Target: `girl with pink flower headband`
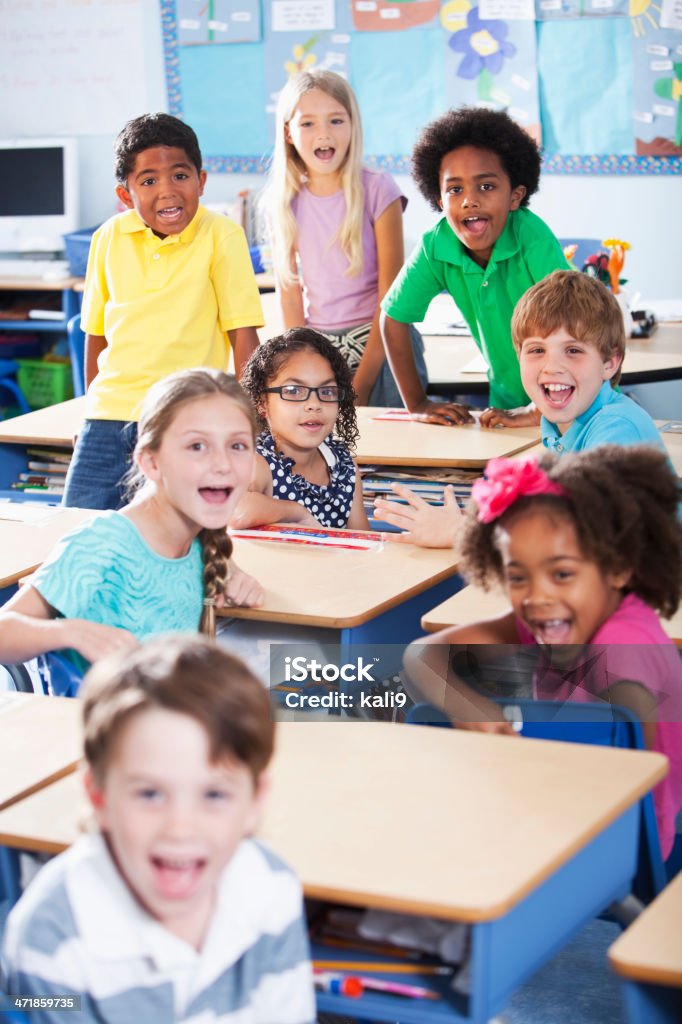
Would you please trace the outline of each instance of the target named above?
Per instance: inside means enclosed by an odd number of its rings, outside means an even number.
[[[412,695],[443,709],[457,727],[513,735],[512,726],[502,718],[500,707],[464,681],[461,675],[476,675],[471,666],[510,656],[510,645],[538,649],[533,668],[533,694],[539,699],[561,701],[606,701],[630,708],[641,720],[647,746],[668,755],[671,771],[653,792],[663,855],[667,857],[673,845],[675,816],[682,804],[682,660],[655,613],[668,617],[676,612],[682,591],[682,525],[678,516],[681,488],[664,453],[647,445],[606,446],[561,458],[491,459],[484,478],[474,485],[463,528],[461,567],[468,580],[487,589],[495,583],[504,585],[511,609],[498,618],[445,630],[410,646],[405,659]]]

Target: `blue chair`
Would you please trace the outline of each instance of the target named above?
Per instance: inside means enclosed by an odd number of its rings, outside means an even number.
[[[67,334],[73,381],[74,396],[79,397],[85,395],[85,336],[81,328],[81,318],[79,314],[72,317],[67,323]]]
[[[523,737],[631,749],[645,749],[641,723],[628,709],[616,705],[578,702],[559,702],[527,700],[499,700],[495,701],[504,708],[519,709],[522,723],[521,733]],[[640,802],[640,844],[637,873],[633,883],[633,895],[644,904],[650,903],[666,885],[666,869],[662,858],[652,795],[648,793]],[[416,705],[407,712],[406,719],[408,723],[450,727],[449,719],[438,709],[426,703]]]
[[[17,382],[16,377],[19,368],[17,363],[13,360],[0,359],[0,388],[9,392],[20,409],[22,413],[29,413],[30,407],[22,390]],[[3,418],[0,406],[0,419]]]

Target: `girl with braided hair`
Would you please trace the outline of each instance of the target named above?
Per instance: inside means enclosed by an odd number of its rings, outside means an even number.
[[[217,370],[199,369],[177,372],[151,387],[142,408],[130,484],[132,499],[122,510],[101,512],[64,538],[29,583],[0,610],[0,659],[5,662],[24,661],[47,652],[62,651],[78,671],[112,651],[126,650],[157,633],[191,631],[214,632],[214,604],[259,605],[263,595],[259,583],[230,563],[232,547],[225,528],[248,485],[253,471],[255,426],[250,403],[235,379]]]

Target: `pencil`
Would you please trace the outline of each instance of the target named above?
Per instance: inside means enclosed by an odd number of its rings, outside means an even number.
[[[435,975],[450,975],[453,971],[452,967],[400,962],[396,963],[386,962],[321,960],[314,959],[313,964],[314,970],[333,971],[353,971],[393,973]]]

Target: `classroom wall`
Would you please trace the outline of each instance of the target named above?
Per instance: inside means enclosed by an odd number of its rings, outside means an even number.
[[[570,176],[544,175],[538,195],[532,199],[531,208],[545,220],[559,237],[618,237],[628,240],[633,246],[626,259],[625,274],[645,299],[682,298],[682,231],[682,188],[678,176]],[[93,135],[79,136],[82,226],[90,226],[101,222],[115,210],[112,168],[112,136]],[[144,47],[147,73],[146,100],[150,109],[167,109],[158,4],[144,4]],[[417,193],[410,179],[405,177],[397,180],[410,201],[405,216],[406,241],[409,248],[434,221],[434,214]],[[206,188],[206,200],[214,202],[230,200],[243,188],[259,189],[263,179],[256,175],[212,175]],[[54,124],[54,132],[60,134],[60,125]],[[2,114],[0,110],[0,136],[2,132]]]

